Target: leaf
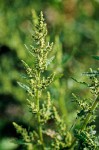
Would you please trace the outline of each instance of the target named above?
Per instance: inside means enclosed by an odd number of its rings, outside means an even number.
[[[29,50],[29,49],[25,43],[24,45],[27,50]]]
[[[20,82],[17,82],[19,86],[26,90],[26,91],[30,92],[31,90],[28,86]]]
[[[84,72],[83,75],[88,75],[86,76],[92,77],[97,76],[95,75],[99,76],[99,72],[98,71],[94,71],[92,72]]]
[[[29,53],[33,56],[34,56],[33,52],[30,50],[29,49],[25,43],[24,45],[26,49],[26,51],[27,49]]]
[[[25,67],[26,68],[30,68],[28,64],[23,60],[21,60],[23,64]]]
[[[92,56],[94,59],[99,60],[99,56]]]
[[[29,77],[28,75],[24,74],[20,74],[21,77],[25,79],[33,79],[33,77]]]
[[[81,82],[72,77],[71,77],[75,82],[85,85],[88,87],[90,86],[85,82]]]
[[[51,58],[47,60],[46,65],[47,66],[52,62],[55,57],[56,56],[52,56]]]
[[[27,142],[22,139],[16,139],[16,138],[12,140],[13,143],[21,145],[27,145],[31,143],[32,142]]]

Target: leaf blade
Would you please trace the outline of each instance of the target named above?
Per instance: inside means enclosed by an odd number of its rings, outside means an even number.
[[[28,92],[30,92],[31,91],[30,87],[29,87],[26,85],[20,82],[17,82],[20,87],[24,89]]]
[[[93,56],[92,55],[93,59],[99,60],[99,56]]]

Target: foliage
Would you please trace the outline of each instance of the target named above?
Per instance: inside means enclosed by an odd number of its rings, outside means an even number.
[[[98,139],[95,134],[96,134],[94,122],[96,117],[96,109],[98,105],[99,101],[99,82],[97,74],[94,73],[92,69],[88,72],[83,74],[88,76],[90,80],[89,83],[84,82],[80,82],[75,79],[76,82],[86,85],[90,90],[92,94],[92,98],[85,99],[81,98],[80,98],[74,94],[73,93],[74,100],[77,104],[79,107],[77,113],[77,117],[75,122],[70,129],[67,127],[66,123],[62,117],[59,114],[51,98],[50,91],[48,90],[50,85],[57,77],[57,76],[54,72],[52,73],[51,74],[48,70],[49,64],[53,61],[54,57],[48,58],[48,53],[49,55],[52,50],[53,46],[53,43],[47,42],[46,38],[47,34],[47,31],[46,24],[44,21],[42,11],[33,31],[32,40],[33,38],[32,45],[28,46],[26,45],[27,50],[31,54],[33,58],[33,62],[32,67],[22,60],[23,65],[24,64],[27,75],[25,75],[26,83],[24,83],[18,82],[19,86],[20,86],[28,92],[28,97],[27,101],[29,109],[33,116],[33,121],[34,127],[29,129],[29,131],[25,128],[21,126],[14,122],[13,124],[15,127],[17,131],[21,136],[21,140],[22,144],[26,144],[28,150],[29,149],[52,149],[56,150],[65,149],[85,150],[83,149],[93,150],[93,149],[97,150],[99,147]],[[51,121],[51,126],[50,124]]]

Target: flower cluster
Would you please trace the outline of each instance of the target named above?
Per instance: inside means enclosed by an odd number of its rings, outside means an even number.
[[[26,44],[25,46],[29,52],[33,57],[33,67],[29,66],[26,62],[22,60],[22,62],[24,65],[26,71],[26,75],[24,75],[25,81],[26,79],[26,84],[24,83],[18,82],[19,86],[20,86],[28,92],[29,96],[27,100],[28,104],[28,107],[33,116],[34,120],[36,123],[35,131],[29,131],[21,126],[15,123],[13,123],[18,133],[20,133],[23,141],[23,143],[32,144],[32,150],[34,146],[37,149],[48,149],[46,148],[52,149],[56,149],[56,150],[69,146],[71,141],[71,135],[67,132],[66,125],[63,120],[59,117],[58,113],[51,99],[50,92],[46,89],[49,89],[47,87],[53,82],[55,75],[56,77],[55,73],[52,73],[48,76],[44,76],[45,71],[47,71],[48,65],[53,61],[54,57],[54,56],[48,59],[48,55],[50,51],[51,52],[53,47],[53,43],[46,42],[47,30],[46,24],[44,21],[42,11],[36,25],[35,26],[34,31],[32,37],[33,41],[33,45],[27,46]],[[48,126],[50,121],[52,122],[52,126]],[[46,97],[42,95],[46,93]],[[50,138],[50,143],[49,141]]]

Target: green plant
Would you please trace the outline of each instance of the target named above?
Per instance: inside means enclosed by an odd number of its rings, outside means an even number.
[[[98,78],[99,72],[99,68],[97,71],[93,71],[91,68],[89,72],[85,72],[84,75],[87,75],[89,78],[89,83],[83,82],[79,82],[76,80],[78,83],[86,85],[89,88],[92,95],[92,98],[84,99],[77,97],[74,93],[73,95],[74,99],[78,105],[79,106],[79,110],[77,111],[76,126],[78,121],[79,122],[80,121],[78,128],[75,128],[74,133],[74,139],[71,145],[71,147],[74,147],[76,142],[77,142],[76,149],[82,149],[80,150],[86,149],[90,150],[97,149],[99,148],[99,141],[98,137],[96,137],[95,125],[94,124],[96,116],[96,110],[99,104],[99,82]]]
[[[89,72],[84,74],[89,76],[90,80],[90,83],[88,84],[84,82],[80,82],[74,79],[76,81],[79,83],[86,85],[87,87],[91,89],[91,94],[92,92],[93,97],[88,99],[84,99],[77,97],[74,93],[73,96],[75,101],[79,107],[78,111],[77,112],[77,117],[75,122],[69,130],[66,125],[66,124],[62,118],[59,114],[52,100],[51,101],[51,96],[49,91],[48,88],[53,81],[57,79],[60,75],[56,75],[55,73],[49,73],[48,68],[49,64],[53,61],[54,57],[52,55],[52,57],[48,59],[48,55],[52,51],[53,45],[53,43],[50,44],[50,43],[46,41],[47,32],[46,23],[44,23],[44,20],[42,12],[41,12],[40,16],[35,26],[33,36],[32,34],[33,44],[29,46],[31,47],[26,46],[26,47],[29,52],[33,57],[33,64],[31,68],[27,63],[22,60],[23,65],[24,64],[26,71],[27,75],[23,75],[26,79],[26,84],[19,82],[18,83],[20,86],[28,92],[28,97],[27,101],[29,109],[33,116],[33,120],[34,128],[30,127],[29,131],[16,123],[15,122],[13,123],[17,131],[21,136],[21,144],[25,144],[28,150],[39,149],[48,150],[46,149],[52,150],[50,149],[57,150],[65,150],[63,149],[72,150],[91,150],[95,149],[96,150],[98,147],[98,139],[95,135],[95,125],[93,125],[94,120],[95,122],[95,116],[96,118],[95,112],[99,102],[99,84],[98,75],[93,72],[93,69]]]

